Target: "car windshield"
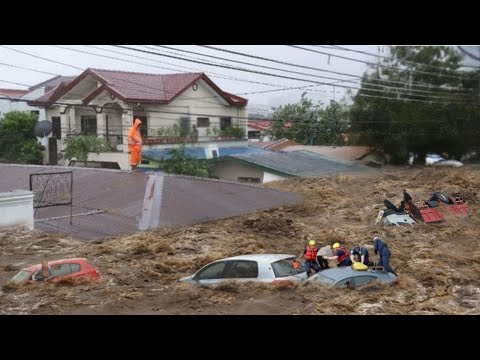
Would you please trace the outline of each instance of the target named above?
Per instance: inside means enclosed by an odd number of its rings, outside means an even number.
[[[293,263],[295,259],[293,256],[292,258],[284,259],[272,263],[272,267],[274,271],[276,277],[284,277],[296,275],[306,271],[303,264],[299,263],[297,264],[299,265],[297,269],[294,268]]]
[[[31,272],[23,270],[19,272],[11,279],[11,282],[16,283],[21,283],[25,281],[31,274]]]

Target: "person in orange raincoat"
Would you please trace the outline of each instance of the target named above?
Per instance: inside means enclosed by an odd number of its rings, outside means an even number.
[[[140,132],[139,127],[142,123],[140,119],[136,118],[133,126],[129,129],[128,136],[128,142],[129,150],[131,154],[130,159],[130,163],[132,167],[132,171],[136,169],[141,160],[142,144],[142,138]]]

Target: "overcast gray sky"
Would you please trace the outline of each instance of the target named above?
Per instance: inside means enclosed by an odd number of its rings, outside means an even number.
[[[94,68],[155,73],[204,72],[225,91],[240,95],[249,99],[249,107],[251,112],[259,111],[290,102],[298,101],[302,92],[307,90],[309,98],[327,103],[334,98],[338,100],[343,96],[346,89],[337,85],[333,94],[333,85],[321,85],[314,82],[345,84],[357,88],[359,83],[341,82],[341,80],[360,80],[354,76],[361,76],[367,68],[366,63],[338,58],[333,55],[338,55],[365,61],[376,62],[377,57],[355,52],[337,49],[330,47],[303,46],[332,55],[322,54],[282,45],[211,45],[216,47],[247,54],[342,73],[350,74],[354,77],[277,64],[193,45],[166,45],[172,48],[185,50],[255,64],[288,70],[288,72],[262,68],[207,57],[148,45],[128,45],[128,47],[160,53],[164,55],[177,56],[210,63],[223,64],[295,78],[308,79],[308,81],[281,78],[218,67],[124,49],[107,45],[61,45],[57,47],[49,45],[6,45],[10,48],[66,64],[62,65],[16,52],[1,46],[0,51],[0,88],[26,88],[1,81],[7,81],[33,85],[49,79],[55,74],[72,76],[80,74],[86,68]],[[379,46],[341,45],[342,47],[374,54],[387,54],[387,47]],[[309,86],[314,85],[308,89],[294,89],[256,94],[251,93],[283,88]],[[6,66],[5,64],[13,65],[51,73],[47,74]],[[315,75],[315,77],[292,73],[296,71]],[[78,51],[89,52],[93,54],[82,53]],[[318,78],[323,76],[332,78]]]

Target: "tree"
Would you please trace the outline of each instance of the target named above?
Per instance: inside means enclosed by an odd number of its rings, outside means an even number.
[[[171,157],[167,159],[162,159],[160,166],[161,169],[168,173],[179,174],[202,177],[212,177],[212,169],[209,163],[205,161],[195,159],[186,155],[185,150],[185,146],[183,143],[180,147],[171,149],[170,151]]]
[[[360,135],[361,143],[382,149],[391,156],[394,163],[406,163],[410,152],[418,154],[418,161],[423,162],[426,154],[430,152],[447,153],[457,159],[477,146],[480,133],[479,92],[479,71],[459,72],[462,57],[455,48],[444,46],[415,46],[411,47],[393,46],[390,50],[390,55],[377,66],[373,66],[363,76],[361,88],[355,97],[351,112],[352,130]]]
[[[81,135],[68,138],[63,142],[66,144],[65,153],[65,158],[71,160],[73,157],[80,161],[83,161],[85,167],[87,166],[88,154],[92,152],[98,154],[101,152],[109,151],[110,147],[109,143],[103,139],[97,137],[93,135]]]
[[[287,138],[302,144],[319,145],[317,144],[332,145],[339,145],[343,143],[342,134],[348,128],[348,109],[345,104],[332,101],[324,110],[320,104],[314,105],[312,101],[306,97],[304,93],[298,103],[284,105],[275,109],[273,115],[273,124],[271,133],[275,139]]]
[[[39,144],[34,134],[34,128],[38,121],[38,115],[29,112],[13,111],[5,114],[0,121],[0,158],[16,162],[35,164],[42,164],[44,147]]]

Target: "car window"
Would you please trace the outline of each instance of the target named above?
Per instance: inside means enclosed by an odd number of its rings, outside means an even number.
[[[339,281],[334,285],[341,287],[348,287],[353,286],[353,278],[351,277],[343,279]]]
[[[14,283],[21,283],[27,279],[31,274],[31,272],[22,270],[22,271],[19,272],[10,280]]]
[[[226,264],[226,262],[217,262],[208,266],[199,272],[194,278],[200,280],[205,279],[215,279],[224,278],[223,274]]]
[[[374,276],[357,276],[359,277],[355,277],[355,286],[361,286],[366,284],[374,280],[376,280],[376,277]]]
[[[73,263],[75,264],[70,264],[71,270],[72,273],[79,272],[81,268],[79,264]]]
[[[237,260],[239,261],[232,261],[230,267],[230,268],[225,276],[227,278],[258,278],[258,263],[255,261]]]
[[[72,272],[71,269],[70,264],[59,264],[57,265],[52,265],[51,267],[53,271],[53,276],[56,277],[64,276],[69,274]]]
[[[292,259],[285,259],[277,261],[271,264],[274,271],[276,277],[285,277],[299,274],[306,271],[305,270],[304,265],[300,263],[298,264],[299,266],[296,270],[293,265],[294,258],[290,258]]]
[[[315,276],[315,280],[321,282],[321,283],[330,284],[334,284],[335,281],[334,280],[319,273],[318,272]]]

